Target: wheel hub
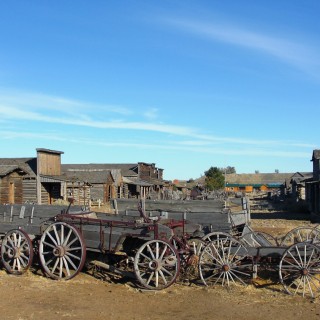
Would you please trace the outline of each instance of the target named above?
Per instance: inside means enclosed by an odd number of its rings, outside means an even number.
[[[300,272],[301,274],[301,275],[305,276],[309,274],[309,273],[308,269],[304,268],[303,269],[302,268]]]
[[[62,257],[64,256],[66,251],[65,252],[65,248],[61,246],[56,246],[58,247],[54,248],[53,252],[54,256],[58,257]]]
[[[8,256],[10,259],[13,258],[19,258],[21,254],[20,249],[19,247],[12,247],[14,248],[10,248],[7,252]]]
[[[231,269],[230,268],[229,265],[223,265],[222,267],[222,271],[227,272]]]
[[[153,271],[159,271],[161,268],[161,264],[156,260],[154,260],[150,262],[149,265],[149,269],[151,269]]]

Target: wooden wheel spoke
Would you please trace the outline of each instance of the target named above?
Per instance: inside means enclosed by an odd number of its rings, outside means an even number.
[[[170,276],[174,276],[174,274],[172,274],[169,270],[164,267],[161,267],[161,269],[162,271]]]
[[[63,275],[63,257],[60,257],[59,260],[59,278],[61,279]]]
[[[162,260],[163,260],[163,258],[167,250],[167,246],[164,247],[159,259]]]
[[[55,260],[55,262],[53,268],[51,270],[52,273],[54,273],[57,267],[60,260],[60,259],[58,256]]]
[[[238,269],[232,268],[230,272],[236,273],[242,275],[247,276],[245,277],[250,277],[251,275],[251,274]]]
[[[65,258],[74,269],[75,270],[77,270],[77,267],[68,255],[63,256],[65,257]]]
[[[71,257],[75,259],[80,261],[81,259],[81,257],[75,255],[70,253],[68,250],[65,254],[66,258],[67,256],[70,257]]]
[[[301,263],[297,261],[297,260],[289,250],[288,253],[296,263],[297,266],[301,268],[303,266],[300,264]],[[300,260],[301,258],[299,254]]]
[[[209,255],[210,256],[215,260],[221,262],[219,263],[223,264],[224,260],[222,256],[220,254],[217,248],[213,245],[212,246],[217,256],[218,257],[216,257],[207,250],[206,254],[207,252]]]
[[[315,253],[315,249],[313,248],[308,260],[305,264],[306,268],[307,268],[311,267],[312,263],[310,262],[314,261],[313,257]]]
[[[140,262],[139,261],[138,266],[143,267],[149,268],[148,267],[148,262]]]
[[[56,246],[49,243],[45,241],[43,241],[43,245],[44,243],[45,245],[50,247],[54,249],[55,247],[56,249]]]
[[[146,283],[148,284],[146,285],[149,285],[151,280],[152,280],[153,276],[154,276],[154,272],[152,271]]]
[[[160,272],[159,273],[162,279],[166,286],[167,282],[167,281],[163,273],[162,269],[158,271]]]
[[[62,257],[63,262],[68,276],[72,275],[70,273],[70,272],[68,263],[66,257]]]
[[[27,257],[22,251],[20,254],[20,258],[25,260],[26,261],[30,260],[29,259],[28,255]]]
[[[14,248],[15,246],[11,238],[9,236],[7,239],[11,246],[11,248]]]
[[[230,276],[232,277],[233,281],[234,282],[235,282],[232,276],[233,276],[244,285],[246,286],[246,283],[242,280],[243,279],[236,274],[239,273],[246,276],[250,276],[251,275],[241,272],[240,272],[237,270],[230,270]]]
[[[144,254],[145,253],[140,252],[142,253],[139,254],[149,261],[152,261],[152,259]]]
[[[60,238],[58,234],[57,229],[55,224],[52,225],[55,236],[56,241],[59,246],[61,243]]]
[[[290,271],[293,272],[299,271],[301,269],[300,267],[289,262],[288,263],[287,265],[282,265],[282,269],[288,272]]]
[[[48,232],[43,235],[48,235],[48,236],[54,244],[56,246],[58,246],[58,243],[57,242],[50,233],[51,232]]]
[[[312,274],[309,274],[309,278],[312,283],[315,287],[319,287],[319,291],[320,289],[320,279],[316,277]],[[314,282],[314,279],[317,283],[318,281],[318,284]]]
[[[13,236],[13,240],[14,246],[17,246],[17,235],[15,231],[12,235]]]
[[[67,252],[74,251],[78,251],[82,249],[82,247],[70,247],[72,248],[67,248]]]
[[[60,244],[62,244],[63,246],[64,242],[64,225],[61,225],[60,240]]]
[[[156,259],[152,250],[150,247],[149,243],[147,246],[147,248],[153,260],[155,260]]]
[[[55,260],[55,257],[52,258],[46,262],[46,266],[50,265],[53,260]]]
[[[72,246],[77,240],[78,242],[78,238],[76,237],[73,239],[68,243],[67,242],[65,246],[64,244],[64,247],[68,247],[68,248]]]
[[[26,266],[26,264],[22,257],[21,256],[16,259],[19,261],[20,267],[22,265],[23,268],[27,267]]]
[[[156,269],[155,274],[155,287],[157,288],[159,285],[159,273]]]
[[[67,236],[64,240],[64,241],[62,245],[65,246],[66,246],[72,233],[72,229],[70,229]]]

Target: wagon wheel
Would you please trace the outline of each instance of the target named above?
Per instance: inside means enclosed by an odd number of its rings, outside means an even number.
[[[75,227],[63,222],[55,222],[47,227],[40,240],[39,249],[40,262],[43,269],[46,274],[53,279],[62,279],[67,280],[72,278],[80,272],[85,262],[86,256],[86,247],[82,235]]]
[[[181,264],[183,267],[180,272],[182,275],[183,279],[188,280],[186,281],[196,280],[200,278],[198,264],[199,266],[199,258],[202,251],[206,245],[206,243],[202,240],[198,238],[193,238],[195,239],[191,239],[187,240],[188,254],[182,258]]]
[[[179,274],[180,264],[179,258],[177,253],[173,246],[162,240],[152,240],[143,244],[138,250],[134,259],[134,271],[137,278],[141,285],[146,288],[158,290],[166,288],[174,283]]]
[[[279,246],[279,244],[276,238],[270,234],[265,232],[255,231],[253,231],[243,235],[240,240],[246,247],[252,247],[271,246]]]
[[[200,239],[207,243],[208,243],[212,241],[221,239],[230,238],[231,236],[230,234],[222,232],[212,232],[205,235],[205,236]]]
[[[246,285],[252,274],[252,263],[251,259],[248,255],[248,252],[244,245],[239,241],[229,236],[230,237],[219,238],[208,243],[200,255],[199,262],[199,271],[201,279],[206,286],[220,284],[223,286],[229,286],[238,282],[244,285]]]
[[[303,242],[307,241],[311,242],[311,241],[315,242],[319,242],[320,240],[320,230],[310,227],[297,227],[288,232],[281,241],[280,246],[288,247],[295,243]]]
[[[32,242],[27,233],[22,230],[14,229],[15,230],[8,231],[2,240],[1,251],[1,256],[2,262],[5,268],[9,273],[17,275],[21,275],[28,270],[32,263],[33,257],[33,249]]]
[[[298,243],[291,246],[285,251],[280,261],[279,268],[279,278],[287,293],[294,295],[300,295],[304,297],[308,297],[315,298],[320,292],[320,247],[310,243],[302,242],[303,243]]]

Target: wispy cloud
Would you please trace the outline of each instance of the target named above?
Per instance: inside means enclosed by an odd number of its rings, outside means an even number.
[[[160,111],[156,108],[151,108],[145,112],[144,115],[148,120],[153,120],[157,119],[159,115],[158,116],[158,111]]]
[[[269,35],[248,30],[239,26],[234,26],[230,24],[222,23],[207,23],[193,20],[173,19],[168,18],[163,20],[165,24],[170,25],[186,33],[193,34],[199,37],[205,38],[211,41],[217,41],[240,47],[245,47],[275,57],[284,62],[302,70],[308,72],[312,72],[314,67],[320,68],[320,58],[318,53],[307,46],[302,44],[300,40],[293,41],[286,38],[272,35]]]
[[[93,109],[97,111],[101,110],[110,112],[110,113],[125,116],[133,114],[131,109],[120,106],[106,105],[92,104],[94,103],[80,101],[57,96],[51,96],[46,94],[25,92],[20,90],[8,89],[4,88],[0,88],[0,105],[11,106],[17,108],[30,108],[33,110],[49,110],[54,111],[61,112],[65,114],[70,114],[79,116],[83,112],[87,112],[88,109]]]
[[[129,130],[163,133],[167,135],[161,137],[167,141],[170,135],[170,143],[166,142],[163,144],[165,148],[186,148],[188,151],[197,146],[199,151],[207,153],[213,152],[218,153],[217,145],[226,145],[235,153],[238,148],[245,146],[253,146],[256,153],[260,147],[269,148],[289,147],[310,148],[315,146],[294,141],[246,139],[231,137],[222,137],[211,134],[202,134],[200,128],[194,128],[185,126],[160,123],[154,121],[155,118],[159,119],[158,109],[154,108],[150,109],[142,115],[149,117],[149,121],[132,121],[131,117],[134,112],[130,108],[117,109],[98,107],[103,110],[104,118],[109,119],[108,115],[115,113],[122,116],[116,120],[110,121],[101,121],[101,112],[92,112],[91,104],[86,105],[86,103],[72,100],[43,95],[31,94],[23,93],[20,97],[18,92],[13,96],[7,94],[3,95],[0,90],[0,119],[4,125],[7,120],[10,124],[11,128],[3,132],[2,138],[12,139],[19,135],[20,127],[15,133],[12,129],[13,123],[21,121],[28,121],[29,126],[27,127],[32,128],[31,124],[42,123],[76,126],[84,128],[106,129]],[[70,116],[68,106],[82,106],[81,112],[74,112]],[[43,138],[53,139],[53,134],[50,132],[40,132]],[[33,133],[26,134],[23,137],[33,137]],[[161,148],[161,142],[156,147]],[[228,152],[223,148],[223,154]],[[264,154],[270,152],[268,149]],[[60,135],[56,135],[57,140]],[[53,103],[58,100],[57,104]]]
[[[224,145],[219,147],[213,145],[201,143],[180,143],[178,141],[164,142],[162,139],[153,143],[126,141],[107,141],[100,139],[92,139],[85,137],[70,138],[69,136],[65,136],[59,132],[47,132],[40,135],[38,133],[26,131],[16,132],[8,130],[0,130],[1,139],[26,139],[44,141],[59,141],[83,145],[118,148],[128,148],[152,150],[170,150],[207,155],[247,156],[271,157],[298,158],[305,158],[310,156],[310,152],[286,150],[278,150],[277,148],[269,149],[262,149],[258,147],[244,148],[240,148],[236,146],[233,148]]]

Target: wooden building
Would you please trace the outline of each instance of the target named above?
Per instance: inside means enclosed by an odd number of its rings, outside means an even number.
[[[314,173],[310,172],[296,172],[291,178],[290,182],[291,188],[291,192],[292,198],[298,200],[296,201],[302,200],[306,200],[306,193],[305,189],[307,179],[312,179]]]
[[[19,204],[28,202],[42,204],[50,204],[55,200],[60,198],[62,183],[64,182],[59,177],[61,174],[61,155],[63,152],[46,149],[37,149],[37,158],[0,158],[0,203],[14,203]]]
[[[306,201],[313,220],[317,222],[320,222],[320,150],[313,150],[312,158],[311,160],[313,164],[313,169],[311,178],[305,180],[306,196]]]
[[[99,201],[106,202],[113,198],[153,198],[160,199],[162,192],[164,183],[163,178],[163,169],[156,168],[154,163],[149,164],[142,162],[129,164],[63,164],[62,166],[63,176],[69,180],[72,175],[78,178],[82,177],[82,181],[86,180],[92,187],[91,191],[92,201]],[[106,179],[104,179],[104,184],[100,181],[103,175],[107,175]]]
[[[291,179],[293,173],[256,173],[252,174],[225,174],[225,187],[226,191],[231,192],[242,192],[246,193],[259,192],[261,191],[266,192],[274,192],[279,190],[283,193],[287,192],[286,191],[286,182]]]
[[[163,192],[163,169],[156,168],[154,163],[149,164],[142,162],[134,164],[61,164],[61,156],[63,152],[49,149],[37,148],[37,157],[33,158],[0,158],[0,203],[13,203],[20,204],[28,202],[40,204],[51,204],[59,200],[66,200],[70,197],[74,198],[76,204],[90,206],[92,202],[107,203],[110,199],[117,198],[148,198],[161,199]]]

